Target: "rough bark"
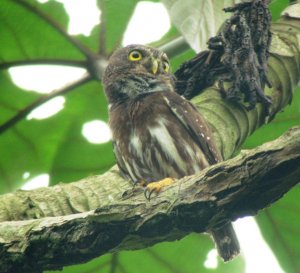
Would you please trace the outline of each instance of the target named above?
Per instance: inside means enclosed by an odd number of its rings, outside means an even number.
[[[0,223],[0,254],[1,258],[0,272],[40,272],[47,269],[58,269],[66,265],[83,262],[103,254],[128,249],[138,249],[153,245],[158,242],[175,240],[179,239],[193,231],[203,232],[216,223],[229,219],[233,220],[249,215],[255,215],[259,210],[269,206],[283,195],[300,181],[300,126],[289,131],[277,140],[265,144],[255,149],[243,152],[237,157],[220,163],[204,170],[199,174],[181,179],[148,202],[146,202],[142,190],[138,188],[125,191],[121,190],[114,197],[106,196],[107,199],[115,198],[111,203],[107,202],[96,210],[63,216],[21,221],[8,221]],[[105,188],[105,175],[92,178]],[[116,173],[110,172],[118,179]],[[103,196],[109,193],[104,191]]]

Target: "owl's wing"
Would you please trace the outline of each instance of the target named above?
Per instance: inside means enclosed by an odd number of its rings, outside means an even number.
[[[222,157],[215,146],[211,130],[204,119],[198,111],[194,105],[184,98],[180,96],[174,92],[162,92],[163,99],[170,109],[171,111],[183,125],[194,140],[203,151],[205,154],[209,163],[212,164],[216,163],[222,160]]]
[[[129,173],[127,171],[126,166],[122,157],[119,150],[114,142],[113,143],[113,151],[115,155],[117,164],[121,175],[124,179],[130,180],[131,179]]]

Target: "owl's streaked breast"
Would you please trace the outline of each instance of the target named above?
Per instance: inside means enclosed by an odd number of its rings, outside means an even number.
[[[115,126],[111,123],[111,127],[116,128],[113,132],[113,137],[115,145],[115,151],[118,161],[130,176],[133,181],[144,180],[153,181],[168,177],[178,178],[198,172],[205,167],[209,165],[201,149],[193,140],[185,128],[177,120],[171,113],[169,108],[151,98],[154,96],[149,96],[143,100],[130,105],[122,110],[123,115],[111,113],[110,115]],[[133,111],[134,115],[130,115]]]

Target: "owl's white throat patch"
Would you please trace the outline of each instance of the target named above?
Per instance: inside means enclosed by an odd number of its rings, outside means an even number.
[[[148,92],[153,92],[170,91],[174,91],[174,89],[172,85],[168,80],[164,81],[160,79],[151,79],[148,81],[149,87],[148,86],[149,90]]]

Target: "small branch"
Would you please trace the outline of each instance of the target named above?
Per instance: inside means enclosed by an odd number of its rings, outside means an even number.
[[[49,269],[59,269],[63,266],[83,262],[104,254],[108,252],[115,252],[126,249],[141,249],[159,242],[176,240],[194,231],[199,232],[204,232],[219,221],[232,220],[249,215],[255,215],[259,210],[269,206],[281,197],[300,181],[300,126],[289,131],[284,135],[276,140],[265,144],[255,149],[243,152],[237,157],[210,167],[195,175],[183,178],[167,188],[149,202],[145,200],[142,189],[133,188],[127,183],[127,189],[114,198],[109,196],[108,183],[112,190],[115,179],[120,180],[114,172],[100,176],[94,177],[94,183],[98,184],[99,192],[93,195],[102,195],[103,199],[111,201],[105,205],[99,205],[96,210],[71,215],[30,220],[5,222],[0,223],[0,273],[12,272],[16,273],[37,272]],[[69,199],[69,203],[74,202]]]
[[[107,20],[105,4],[105,0],[98,0],[97,2],[99,7],[101,11],[100,21],[100,25],[99,42],[99,47],[98,54],[102,56],[106,56],[106,32]]]
[[[40,98],[35,101],[23,109],[18,112],[17,114],[7,121],[1,125],[0,126],[0,134],[4,132],[8,129],[15,125],[17,123],[22,120],[33,110],[44,103],[57,96],[66,94],[67,93],[77,87],[82,85],[87,82],[91,80],[91,76],[89,74],[85,74],[83,77],[76,81],[71,83],[68,85],[60,89],[55,90],[50,93],[40,97]]]
[[[166,53],[170,59],[190,49],[190,47],[183,37],[181,36],[177,38],[176,38],[169,42],[161,46],[160,47],[159,49]]]
[[[4,69],[8,69],[8,68],[17,66],[36,65],[55,65],[70,66],[77,67],[86,68],[87,66],[85,61],[72,60],[62,59],[34,59],[32,60],[21,60],[9,62],[6,62],[0,63],[0,70]]]
[[[29,11],[33,13],[49,24],[51,26],[57,31],[67,40],[83,53],[86,57],[90,58],[96,54],[93,52],[87,47],[67,33],[58,23],[58,22],[54,20],[49,16],[34,6],[23,0],[11,0],[13,1],[17,4],[23,7]]]

